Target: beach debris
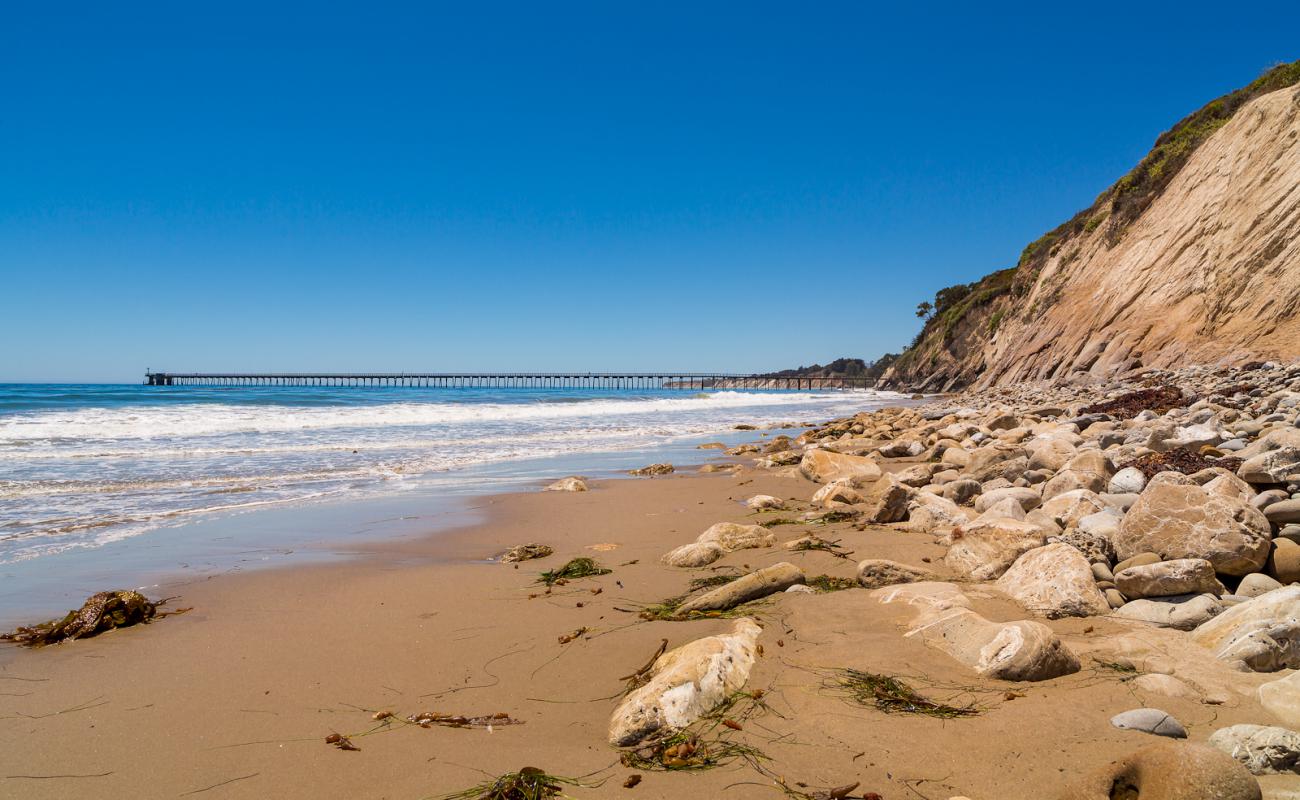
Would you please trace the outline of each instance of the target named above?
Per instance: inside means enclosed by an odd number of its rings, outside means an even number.
[[[382,721],[393,717],[394,716],[392,712],[384,710],[385,711],[377,711],[372,715],[372,719],[376,721]]]
[[[807,579],[805,584],[820,593],[825,593],[857,588],[859,585],[855,579],[839,577],[822,574]]]
[[[581,637],[591,629],[585,626],[579,628],[568,634],[565,634],[558,637],[559,644],[567,644]]]
[[[644,467],[630,470],[628,474],[634,476],[655,476],[669,474],[674,472],[674,466],[669,463],[656,463]]]
[[[29,626],[20,626],[10,633],[0,634],[0,640],[30,647],[38,647],[91,636],[110,630],[149,622],[153,618],[163,616],[158,610],[159,603],[153,603],[140,593],[130,590],[116,590],[96,593],[87,599],[80,609],[71,611],[61,619]],[[184,613],[190,609],[178,609],[170,614]]]
[[[603,783],[586,783],[579,779],[552,775],[537,767],[523,767],[519,771],[502,775],[494,779],[458,792],[440,796],[440,800],[541,800],[561,796],[565,786],[581,788],[597,788]]]
[[[523,721],[510,717],[508,713],[501,712],[472,716],[434,712],[422,712],[407,716],[405,721],[427,728],[438,726],[456,728],[474,728],[491,730],[496,727],[525,724]]]
[[[692,612],[725,611],[742,604],[784,590],[792,585],[805,582],[805,576],[800,568],[787,562],[781,562],[758,570],[682,603],[677,610],[677,615],[685,615]]]
[[[668,643],[668,639],[662,639],[660,644],[652,657],[640,668],[634,672],[626,676],[619,678],[619,680],[626,682],[627,686],[625,692],[631,692],[645,683],[648,679],[648,675],[658,658],[666,651]]]
[[[348,737],[337,733],[332,733],[325,738],[325,743],[333,746],[340,750],[347,751],[360,751],[360,748],[355,745]]]
[[[642,776],[636,772],[627,777],[623,783],[623,787],[628,789],[633,788],[638,785],[642,780]]]
[[[501,556],[500,561],[504,563],[513,563],[542,558],[552,555],[554,551],[550,546],[538,543],[530,543],[513,546]]]
[[[849,558],[853,553],[844,549],[840,544],[841,540],[827,540],[813,534],[786,543],[784,548],[793,552],[822,551],[840,558]]]
[[[981,710],[971,705],[959,707],[937,702],[923,696],[906,683],[891,676],[853,669],[836,670],[833,680],[833,687],[846,693],[851,700],[860,705],[874,707],[886,713],[898,713],[917,714],[946,719],[977,715]]]
[[[549,587],[555,585],[563,585],[569,581],[587,577],[608,574],[613,571],[602,567],[594,559],[587,557],[579,557],[571,560],[559,568],[541,573],[536,582],[545,584]]]

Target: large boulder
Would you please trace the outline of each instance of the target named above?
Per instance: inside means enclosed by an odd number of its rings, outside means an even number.
[[[1189,595],[1183,595],[1134,600],[1124,604],[1113,612],[1113,617],[1160,627],[1166,627],[1181,630],[1193,630],[1223,612],[1224,604],[1212,594]]]
[[[1098,450],[1084,450],[1075,455],[1060,471],[1043,486],[1042,497],[1045,502],[1060,494],[1079,489],[1085,489],[1098,493],[1106,491],[1114,470],[1108,458]]]
[[[1126,515],[1113,541],[1117,557],[1125,559],[1142,552],[1154,552],[1163,559],[1202,558],[1209,560],[1218,573],[1240,576],[1259,571],[1269,555],[1270,525],[1259,511],[1239,499],[1209,492],[1199,486],[1152,480]]]
[[[1300,728],[1300,672],[1294,672],[1285,677],[1262,684],[1257,691],[1261,705],[1276,718],[1292,728]]]
[[[917,636],[928,645],[940,650],[979,674],[991,678],[1013,681],[1042,681],[1080,670],[1079,660],[1045,624],[1026,620],[1001,623],[990,621],[967,608],[954,607],[935,615],[923,616],[921,625],[908,632],[906,636]]]
[[[679,617],[695,612],[726,610],[786,589],[796,584],[804,583],[805,575],[802,569],[787,562],[779,563],[759,569],[683,603],[675,612]]]
[[[1287,668],[1300,668],[1300,586],[1288,586],[1267,593],[1236,605],[1195,629],[1191,635],[1194,642],[1210,650],[1219,658],[1256,671],[1267,672]]]
[[[1213,565],[1206,559],[1174,559],[1153,564],[1130,567],[1115,574],[1115,583],[1120,592],[1132,599],[1206,593],[1222,595],[1226,590],[1216,577]]]
[[[967,523],[970,519],[969,510],[960,507],[949,499],[926,492],[917,492],[912,495],[908,505],[908,523],[912,528],[929,532],[944,528],[952,528]]]
[[[1237,475],[1245,481],[1258,484],[1281,483],[1294,480],[1300,480],[1300,446],[1287,446],[1259,454],[1245,460],[1238,469]]]
[[[1102,512],[1107,506],[1096,492],[1086,489],[1076,489],[1056,495],[1042,504],[1040,510],[1049,516],[1062,528],[1077,527],[1083,518]]]
[[[994,519],[972,523],[955,528],[951,535],[951,543],[945,558],[946,565],[960,577],[978,581],[992,580],[1000,576],[1025,552],[1045,545],[1046,533],[1039,527],[1027,522],[1008,519]]]
[[[864,520],[869,522],[884,523],[898,522],[907,519],[909,502],[915,490],[899,481],[892,475],[887,474],[878,479],[864,492],[861,504]]]
[[[1044,469],[1054,472],[1059,471],[1076,453],[1076,449],[1070,442],[1054,437],[1029,442],[1026,446],[1029,456],[1027,467],[1030,471]]]
[[[1261,800],[1262,794],[1258,783],[1248,770],[1231,757],[1210,746],[1178,741],[1167,741],[1146,747],[1126,757],[1113,761],[1071,784],[1056,796],[1061,800]]]
[[[1098,589],[1089,563],[1080,551],[1067,544],[1055,543],[1027,551],[997,580],[997,587],[1012,597],[1028,610],[1054,619],[1067,616],[1089,616],[1107,614],[1111,609],[1103,593]]]
[[[842,507],[863,502],[864,498],[860,492],[852,486],[849,480],[839,480],[826,485],[812,495],[810,502],[814,505],[830,508]]]
[[[974,510],[981,514],[1009,498],[1014,499],[1026,513],[1041,504],[1041,497],[1035,489],[1024,487],[1009,487],[1007,488],[997,489],[981,494],[974,502]]]
[[[745,685],[756,658],[757,641],[762,629],[753,619],[742,618],[735,621],[732,632],[695,640],[665,653],[656,660],[649,671],[649,681],[626,696],[613,713],[609,727],[609,742],[616,746],[632,746],[654,735],[682,729],[709,712]]]
[[[1208,740],[1209,744],[1235,759],[1255,775],[1272,774],[1300,774],[1300,733],[1285,728],[1246,724],[1238,724],[1216,731]]]
[[[800,472],[807,478],[815,482],[825,484],[844,479],[872,480],[877,479],[883,474],[879,466],[872,458],[840,454],[821,449],[812,449],[804,453],[799,465]]]

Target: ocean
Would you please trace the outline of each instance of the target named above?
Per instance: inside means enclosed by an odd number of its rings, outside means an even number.
[[[635,457],[662,455],[666,450],[699,463],[718,454],[692,450],[697,443],[726,434],[739,422],[765,427],[787,423],[811,423],[899,401],[900,395],[870,391],[730,391],[539,389],[462,389],[391,387],[288,387],[242,388],[0,384],[0,575],[56,579],[68,554],[82,553],[81,564],[98,549],[112,546],[114,554],[158,546],[199,521],[267,508],[456,491],[458,483],[510,487],[576,470],[636,466]],[[274,533],[259,536],[258,545],[276,547]],[[187,554],[173,545],[167,557],[183,561]]]

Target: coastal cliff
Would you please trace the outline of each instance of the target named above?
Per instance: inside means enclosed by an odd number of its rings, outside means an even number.
[[[1250,85],[1210,103],[1162,134],[1142,162],[1073,218],[1026,247],[1016,266],[997,271],[974,283],[941,290],[917,339],[884,375],[883,386],[931,391],[983,388],[1027,381],[1074,383],[1117,376],[1137,368],[1300,356],[1300,85],[1300,61],[1273,68]]]

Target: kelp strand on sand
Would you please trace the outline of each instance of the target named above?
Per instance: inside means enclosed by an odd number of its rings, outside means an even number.
[[[613,571],[600,566],[594,559],[587,557],[579,557],[571,560],[559,568],[541,573],[537,581],[548,586],[561,585],[571,580],[587,577],[609,574]]]
[[[10,633],[0,634],[0,640],[9,641],[22,646],[37,647],[93,636],[113,629],[146,623],[157,617],[167,616],[169,612],[158,612],[161,603],[153,603],[137,591],[115,590],[96,593],[86,600],[81,608],[70,612],[63,618],[29,626],[20,626]],[[169,614],[183,613],[190,609],[179,609]]]
[[[541,800],[562,796],[565,787],[588,788],[598,787],[601,783],[588,783],[576,778],[552,775],[539,768],[524,767],[518,771],[505,774],[484,783],[456,792],[440,796],[440,800]]]
[[[740,572],[733,574],[717,574],[699,578],[695,578],[690,581],[689,586],[690,593],[703,590],[716,588],[734,581],[742,576]]]
[[[972,706],[957,707],[933,701],[921,695],[905,683],[891,676],[850,669],[837,670],[834,680],[836,687],[844,691],[857,704],[874,707],[887,713],[900,713],[917,714],[947,719],[977,715],[981,710]]]
[[[800,524],[798,521],[783,517],[768,520],[764,520],[757,523],[761,527],[769,529],[775,527],[785,525],[795,525]]]
[[[843,559],[847,559],[852,555],[852,551],[846,551],[840,544],[841,540],[827,540],[815,535],[811,535],[798,541],[788,548],[793,552],[822,551]]]
[[[525,724],[522,720],[515,719],[503,712],[471,716],[433,712],[423,712],[405,717],[407,722],[427,728],[437,726],[456,728],[472,728],[491,729],[504,726]]]

